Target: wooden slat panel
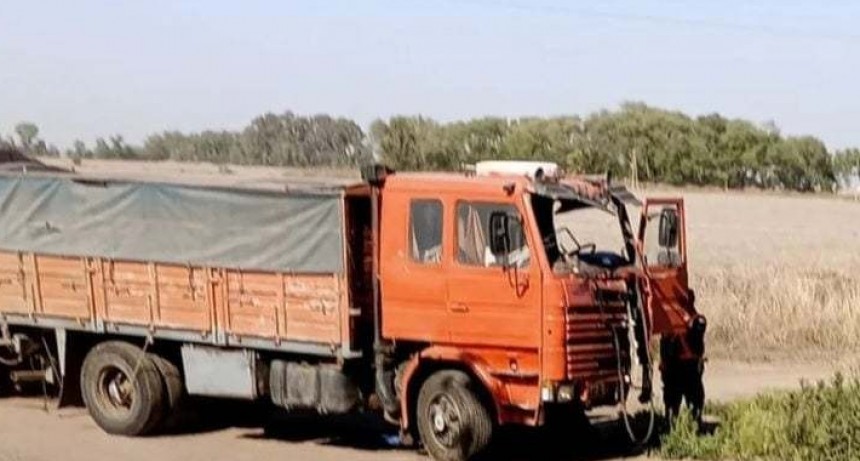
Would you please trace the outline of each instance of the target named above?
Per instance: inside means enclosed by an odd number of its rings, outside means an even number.
[[[30,311],[29,303],[20,295],[14,296],[8,296],[0,295],[0,311],[12,313],[26,313]]]
[[[227,278],[229,320],[230,328],[229,333],[236,335],[249,335],[275,339],[278,331],[276,310],[279,302],[280,275],[271,273],[228,271]]]
[[[313,275],[253,272],[140,262],[113,261],[97,258],[80,258],[22,254],[0,251],[0,312],[26,313],[91,321],[94,314],[102,321],[144,326],[211,332],[214,327],[229,335],[271,339],[276,343],[283,341],[304,341],[339,345],[345,336],[340,326],[348,316],[343,288],[347,285],[331,274]]]
[[[146,326],[150,326],[152,322],[152,303],[151,294],[152,286],[147,263],[115,261],[106,263],[105,286],[106,310],[105,308],[106,321]]]
[[[211,327],[210,315],[211,309],[210,304],[207,273],[204,269],[198,268],[169,265],[156,265],[155,270],[155,275],[157,282],[158,308],[156,324],[163,327],[174,327],[204,331],[209,331]]]
[[[81,258],[45,256],[38,255],[35,262],[38,268],[38,284],[40,291],[42,313],[49,316],[70,317],[86,320],[91,319],[87,278],[88,274]]]
[[[303,340],[332,343],[340,343],[340,327],[342,303],[341,294],[335,279],[329,275],[288,275],[285,279],[285,336],[291,340]]]
[[[330,343],[338,343],[340,339],[340,312],[341,296],[334,278],[329,275],[309,275],[279,274],[227,271],[227,302],[229,314],[230,333],[255,335],[297,341],[308,341]],[[282,292],[277,290],[283,285]]]
[[[18,313],[25,313],[31,311],[31,306],[28,293],[30,290],[29,285],[25,279],[26,273],[21,258],[18,254],[12,253],[0,252],[0,310]]]
[[[82,277],[81,266],[81,259],[74,257],[62,257],[54,256],[38,255],[40,273],[45,276],[53,276],[61,274],[75,273]]]

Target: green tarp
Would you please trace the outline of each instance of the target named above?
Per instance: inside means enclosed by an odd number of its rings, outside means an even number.
[[[343,271],[342,196],[338,190],[290,192],[193,186],[152,182],[116,181],[83,181],[71,175],[23,175],[0,175],[0,249],[56,255],[105,257],[117,260],[147,261],[269,271],[285,271],[309,273],[339,273]]]

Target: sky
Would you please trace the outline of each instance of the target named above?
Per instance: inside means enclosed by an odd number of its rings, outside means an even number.
[[[860,145],[860,1],[728,0],[713,2],[666,0],[575,2],[560,0],[250,0],[144,1],[68,0],[20,1],[0,0],[0,134],[11,134],[18,121],[32,121],[41,128],[41,137],[61,147],[119,133],[137,144],[149,134],[169,130],[239,129],[264,112],[326,113],[352,118],[366,128],[376,117],[418,113],[444,121],[487,115],[518,117],[589,113],[634,100],[695,115],[717,112],[762,123],[772,121],[787,135],[817,135],[832,149]]]

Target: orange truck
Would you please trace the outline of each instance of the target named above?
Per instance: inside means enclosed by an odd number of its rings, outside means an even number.
[[[684,203],[679,199],[639,200],[607,179],[562,176],[554,164],[533,162],[484,162],[465,173],[396,173],[380,164],[364,168],[361,180],[202,180],[110,178],[55,172],[0,173],[0,388],[9,391],[32,379],[57,384],[62,404],[84,404],[98,425],[109,433],[133,436],[163,430],[188,394],[266,401],[289,410],[326,413],[377,412],[400,428],[403,441],[421,444],[437,460],[470,460],[484,451],[502,425],[551,426],[592,407],[623,404],[637,387],[642,401],[651,401],[652,371],[659,364],[667,410],[676,413],[683,399],[696,411],[701,410],[705,319],[695,311],[693,293],[688,286]],[[601,248],[570,229],[582,210],[597,210],[611,220],[604,232],[619,236],[623,249]],[[642,207],[636,233],[627,206]],[[650,353],[659,337],[659,360]]]

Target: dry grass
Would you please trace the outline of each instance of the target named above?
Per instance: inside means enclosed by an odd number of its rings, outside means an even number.
[[[705,268],[694,273],[692,282],[697,292],[698,307],[710,320],[709,344],[713,355],[747,358],[761,358],[860,350],[860,281],[855,274],[844,270],[815,267],[805,268],[782,266],[777,262],[766,267],[742,266]]]
[[[717,191],[655,189],[640,191],[639,196],[684,196],[687,204],[691,282],[697,293],[698,307],[710,320],[709,341],[710,355],[737,358],[760,358],[860,351],[860,201],[826,196],[785,195],[765,193],[728,193]],[[195,176],[224,175],[224,167],[212,164],[124,162],[85,160],[78,170],[93,172],[134,172],[139,175],[173,173]],[[324,169],[303,170],[240,166],[229,166],[229,175],[259,178],[282,178],[289,175],[355,177],[356,171]],[[614,249],[622,247],[614,228],[607,232],[605,216],[597,212],[597,227],[571,222],[571,229],[590,231],[591,239]],[[47,160],[69,167],[69,161]]]
[[[781,196],[765,194],[689,193],[684,193],[688,208],[691,282],[696,290],[699,308],[710,320],[709,342],[713,355],[749,358],[801,355],[860,350],[860,248],[860,202],[828,197]]]

